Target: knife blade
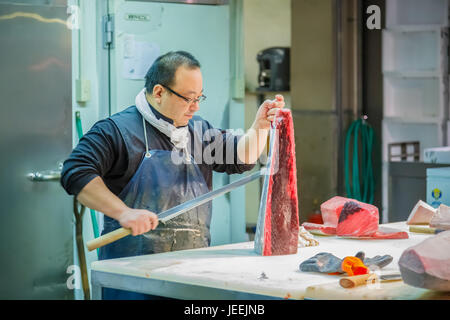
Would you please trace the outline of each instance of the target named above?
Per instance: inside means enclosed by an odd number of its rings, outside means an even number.
[[[194,199],[185,202],[163,212],[158,215],[158,220],[164,223],[176,217],[181,214],[210,201],[219,196],[229,192],[239,187],[259,178],[263,173],[262,168],[259,171],[240,179],[233,182],[215,190],[202,195]]]
[[[380,275],[379,277],[381,282],[395,281],[402,280],[402,277],[400,273],[396,273],[394,274],[390,274]]]
[[[353,276],[344,277],[340,279],[339,283],[342,287],[347,288],[353,288],[357,286],[371,284],[369,283],[398,281],[402,280],[401,274],[399,273],[390,274],[378,275],[374,273],[368,273],[368,274]]]

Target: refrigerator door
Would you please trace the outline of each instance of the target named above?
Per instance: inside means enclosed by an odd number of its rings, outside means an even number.
[[[0,201],[2,205],[0,229],[1,238],[0,245],[1,268],[0,279],[0,299],[73,299],[73,290],[68,288],[67,281],[70,276],[67,271],[73,263],[73,224],[72,201],[59,184],[60,164],[70,154],[72,147],[71,86],[71,31],[66,27],[67,6],[59,1],[44,4],[39,1],[29,1],[25,4],[0,3],[0,61],[1,65],[0,82],[0,180]]]

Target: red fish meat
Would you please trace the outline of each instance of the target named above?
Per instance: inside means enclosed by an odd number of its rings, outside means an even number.
[[[402,254],[398,263],[403,280],[406,284],[417,287],[440,291],[450,291],[450,231],[446,231],[440,233],[425,240],[420,243],[405,250]]]
[[[356,201],[356,200],[338,196],[332,198],[321,204],[320,208],[321,208],[322,217],[324,224],[328,226],[332,226],[336,227],[338,223],[340,213],[346,202],[351,200]]]
[[[305,228],[305,229],[315,234],[324,235],[336,235],[336,227],[334,226],[328,226],[324,224],[321,224],[306,222],[301,225]]]
[[[323,224],[312,223],[308,222],[303,223],[302,226],[307,230],[315,234],[324,235],[336,235],[336,229],[338,222],[339,216],[344,205],[350,199],[338,196],[332,198],[321,204],[320,208],[322,216]]]
[[[347,201],[344,205],[339,216],[336,232],[337,236],[352,236],[357,237],[374,235],[378,230],[378,224],[379,216],[378,209],[372,205],[354,201]]]
[[[336,196],[321,204],[321,210],[324,223],[323,225],[306,222],[302,224],[304,228],[312,233],[322,235],[335,235],[343,237],[373,239],[408,239],[408,233],[393,229],[379,228],[379,212],[377,207],[372,205],[361,202],[354,199]]]
[[[259,254],[264,256],[294,254],[297,253],[298,243],[299,224],[298,211],[297,177],[293,121],[290,110],[286,109],[282,109],[278,111],[274,124],[279,138],[274,140],[270,162],[271,174],[265,178],[268,179],[268,187],[266,196],[263,195],[258,218],[258,222],[255,237],[255,251]]]
[[[450,230],[450,207],[443,204],[441,204],[431,219],[430,223],[430,227],[440,229],[446,230]]]
[[[436,212],[436,209],[432,207],[425,202],[421,200],[419,200],[417,204],[414,207],[409,216],[407,220],[407,225],[412,225],[429,224],[433,216]]]

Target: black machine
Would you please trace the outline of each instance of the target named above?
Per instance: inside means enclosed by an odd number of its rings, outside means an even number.
[[[260,92],[269,91],[290,91],[290,48],[286,47],[271,47],[273,48],[268,48],[261,51],[257,54],[257,58],[260,68],[258,79],[259,86],[257,90]]]

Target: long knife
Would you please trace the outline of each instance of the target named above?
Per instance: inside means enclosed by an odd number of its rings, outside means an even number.
[[[263,246],[264,232],[263,228],[265,224],[266,213],[266,209],[268,193],[270,177],[272,168],[273,156],[277,132],[273,123],[272,122],[269,137],[269,147],[268,151],[266,169],[265,167],[266,172],[261,193],[261,196],[259,209],[256,229],[255,234],[255,244],[254,244],[256,252],[263,252]],[[278,165],[277,161],[275,164]],[[277,167],[273,169],[278,169]]]
[[[368,274],[353,276],[344,277],[340,279],[339,283],[342,287],[347,288],[353,288],[357,286],[371,284],[369,283],[384,282],[399,281],[403,279],[400,273],[390,274],[386,274],[378,276],[377,274],[373,273]]]
[[[409,230],[410,232],[419,233],[431,234],[435,234],[446,231],[447,230],[429,227],[411,226],[410,225]]]
[[[159,221],[166,222],[186,212],[210,201],[241,186],[259,178],[266,173],[266,168],[261,168],[259,171],[235,181],[222,187],[202,195],[194,199],[185,202],[160,213],[158,216]],[[93,250],[120,239],[131,234],[131,229],[123,228],[118,229],[87,242],[86,246],[89,251]]]

